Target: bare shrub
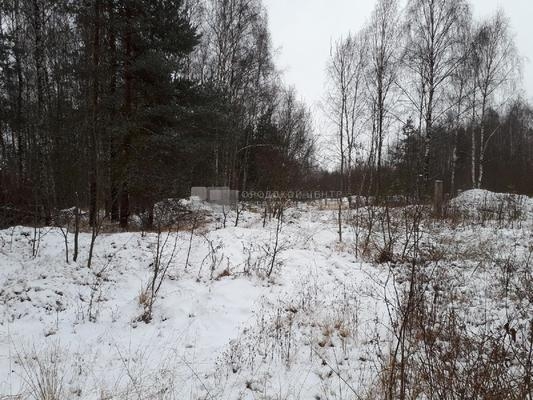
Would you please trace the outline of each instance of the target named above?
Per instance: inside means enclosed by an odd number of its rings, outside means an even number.
[[[381,264],[392,262],[408,262],[420,250],[419,245],[423,235],[423,226],[429,224],[429,215],[427,207],[420,205],[413,205],[400,208],[390,207],[385,204],[381,206],[368,206],[363,209],[356,208],[352,210],[350,221],[354,235],[354,245],[356,255],[361,255],[367,260]]]
[[[66,398],[64,391],[64,380],[65,376],[64,361],[64,354],[62,353],[58,344],[57,344],[48,349],[38,351],[34,349],[30,352],[23,351],[17,354],[18,358],[18,363],[21,367],[22,371],[21,376],[25,384],[27,392],[32,400],[61,400]]]
[[[283,221],[283,217],[285,206],[285,202],[281,201],[276,205],[275,215],[276,219],[276,225],[272,244],[269,248],[268,252],[270,259],[269,267],[266,273],[267,278],[270,278],[276,264],[278,254],[280,250],[280,234],[282,229]]]
[[[220,240],[216,245],[213,239],[210,239],[208,235],[204,233],[202,236],[207,244],[208,248],[208,251],[206,255],[203,259],[199,268],[197,280],[200,281],[201,273],[205,264],[207,264],[210,272],[210,280],[214,279],[214,275],[215,271],[221,264],[223,260],[224,255],[219,251],[223,248],[223,244]]]
[[[148,324],[152,319],[153,313],[153,307],[168,271],[174,260],[178,249],[180,219],[177,217],[172,221],[176,224],[163,234],[163,228],[164,224],[168,223],[168,215],[171,213],[162,204],[155,215],[156,219],[155,221],[157,229],[155,246],[153,260],[150,265],[151,269],[151,275],[147,286],[141,293],[139,297],[139,302],[143,307],[143,313],[138,319]],[[169,247],[171,252],[166,254]]]
[[[507,399],[511,400],[530,399],[533,395],[531,382],[533,346],[532,303],[513,311],[506,310],[507,323],[504,319],[500,325],[492,318],[486,317],[473,323],[468,316],[469,298],[464,296],[462,287],[455,287],[450,283],[454,280],[446,269],[438,268],[434,262],[427,262],[423,264],[413,265],[406,280],[401,272],[391,271],[389,286],[392,296],[386,299],[394,335],[393,345],[389,356],[383,364],[379,390],[386,399]],[[492,294],[504,295],[505,304],[511,301],[510,292],[518,289],[519,284],[515,278],[522,270],[513,257],[502,260],[501,277],[493,282],[501,290]]]

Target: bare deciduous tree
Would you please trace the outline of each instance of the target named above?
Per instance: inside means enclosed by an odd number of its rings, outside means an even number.
[[[338,188],[340,192],[351,192],[351,175],[354,159],[354,151],[356,147],[356,141],[359,135],[359,125],[362,115],[363,103],[362,99],[364,64],[364,40],[362,35],[349,35],[345,38],[341,38],[331,46],[329,63],[327,70],[329,81],[329,86],[324,107],[329,119],[337,132],[335,136],[340,160],[340,172]],[[339,241],[342,241],[342,196],[338,203],[338,227]]]
[[[514,41],[509,30],[509,23],[503,12],[499,11],[492,17],[482,22],[475,33],[473,53],[473,62],[476,88],[479,93],[479,123],[480,127],[479,144],[476,144],[475,137],[472,138],[473,170],[472,168],[473,187],[480,188],[483,180],[485,157],[487,147],[492,137],[497,133],[499,126],[487,134],[486,129],[486,118],[488,109],[497,107],[499,103],[505,103],[505,96],[498,92],[508,84],[512,83],[516,76],[518,61]],[[475,161],[477,157],[478,163],[478,172],[476,178]]]
[[[463,20],[465,16],[469,15],[468,6],[463,0],[412,0],[408,3],[407,14],[407,67],[420,83],[417,94],[411,97],[413,105],[417,108],[424,123],[425,133],[424,158],[424,179],[427,185],[429,179],[431,155],[430,153],[432,136],[435,122],[445,113],[446,108],[443,104],[443,94],[447,89],[448,82],[462,62],[462,55],[456,51],[457,44],[460,39],[459,30],[464,25]]]
[[[381,192],[381,172],[383,161],[383,145],[389,119],[391,105],[390,101],[392,88],[396,78],[400,57],[400,44],[399,40],[400,34],[398,23],[400,17],[396,0],[379,0],[374,10],[370,24],[366,32],[368,47],[367,60],[370,60],[367,75],[367,83],[369,99],[371,103],[372,125],[372,138],[375,148],[377,161],[376,192],[379,196]]]
[[[453,137],[451,161],[450,192],[455,195],[456,187],[456,173],[458,157],[458,149],[459,131],[465,124],[465,117],[469,109],[469,98],[473,96],[472,86],[474,78],[472,71],[472,25],[471,16],[467,15],[458,30],[459,40],[456,47],[457,56],[462,60],[451,76],[449,99],[451,111],[453,118]]]
[[[361,118],[362,98],[362,83],[364,63],[364,48],[363,37],[356,35],[349,35],[345,38],[340,39],[333,44],[330,51],[330,58],[327,69],[329,85],[325,103],[325,110],[336,131],[336,140],[338,146],[341,179],[340,190],[348,189],[350,170],[352,166],[355,144],[358,132],[357,125]]]

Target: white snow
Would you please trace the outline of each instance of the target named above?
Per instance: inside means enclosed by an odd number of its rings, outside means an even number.
[[[472,189],[463,192],[449,202],[452,207],[466,213],[471,215],[482,212],[489,213],[514,212],[520,213],[520,217],[526,218],[533,213],[533,199],[527,196],[507,193],[497,193],[482,189]]]
[[[36,232],[30,227],[15,227],[0,231],[0,394],[15,395],[27,390],[28,376],[23,367],[47,354],[57,354],[67,398],[97,399],[108,398],[164,399],[349,398],[352,389],[364,391],[374,380],[392,339],[389,315],[384,299],[392,265],[377,265],[354,256],[355,233],[347,222],[344,228],[344,243],[338,244],[336,211],[303,204],[286,211],[280,239],[280,252],[271,278],[266,277],[276,229],[276,220],[268,221],[264,229],[261,210],[242,212],[238,228],[233,226],[235,215],[230,212],[225,229],[219,215],[193,235],[189,265],[184,266],[191,236],[189,231],[170,234],[169,244],[176,239],[178,249],[154,306],[154,319],[148,324],[137,320],[143,311],[137,300],[142,289],[147,285],[155,252],[156,234],[126,233],[102,234],[96,239],[95,258],[92,269],[85,268],[90,237],[87,233],[80,236],[80,259],[66,263],[63,237],[58,228],[43,228]],[[438,225],[425,227],[425,239],[433,248],[448,248],[446,283],[463,293],[474,325],[489,313],[496,326],[501,321],[503,309],[493,301],[488,307],[485,293],[493,290],[489,266],[481,268],[467,257],[475,241],[477,249],[483,243],[500,257],[505,257],[516,242],[525,253],[532,239],[530,225],[497,230],[490,227],[468,227],[453,229]],[[480,202],[482,192],[462,193],[453,203],[466,207]],[[37,252],[32,255],[33,237],[40,237]],[[172,245],[168,244],[162,260],[169,260]],[[72,254],[73,236],[69,234],[70,258]]]

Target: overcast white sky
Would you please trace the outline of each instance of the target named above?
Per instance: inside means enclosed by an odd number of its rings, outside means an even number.
[[[358,31],[370,17],[375,0],[263,0],[269,14],[269,20],[274,48],[278,50],[276,57],[277,66],[283,70],[286,83],[294,86],[302,99],[315,108],[323,95],[325,80],[325,67],[329,54],[331,40],[346,34],[348,31]],[[523,79],[527,97],[533,101],[533,0],[472,0],[474,15],[478,17],[491,14],[500,6],[510,18],[517,46],[521,54],[527,58],[523,67]]]

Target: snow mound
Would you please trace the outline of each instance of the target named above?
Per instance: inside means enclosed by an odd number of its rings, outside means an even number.
[[[509,193],[497,193],[482,189],[472,189],[461,193],[450,201],[450,205],[452,208],[469,215],[473,215],[481,213],[497,215],[513,215],[517,218],[522,218],[533,212],[533,199],[527,196]]]

